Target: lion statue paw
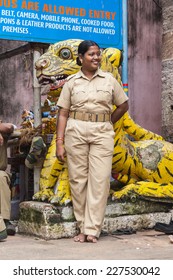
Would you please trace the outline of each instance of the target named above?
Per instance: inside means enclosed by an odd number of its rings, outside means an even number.
[[[43,201],[48,202],[49,198],[54,195],[54,193],[52,189],[46,189],[42,190],[38,192],[33,195],[32,199],[36,201]]]

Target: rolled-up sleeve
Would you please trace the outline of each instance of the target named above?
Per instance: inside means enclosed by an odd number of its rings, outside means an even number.
[[[67,109],[70,109],[71,103],[71,94],[70,89],[68,85],[68,83],[67,81],[64,85],[59,98],[57,102],[57,106],[60,107]]]

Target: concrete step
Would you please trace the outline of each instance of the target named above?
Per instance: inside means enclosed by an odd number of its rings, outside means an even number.
[[[65,206],[63,207],[55,206],[49,203],[32,201],[26,201],[19,204],[19,211],[18,232],[23,234],[32,235],[48,240],[52,239],[69,238],[74,236],[77,232],[76,223],[74,215],[72,206]],[[173,212],[171,204],[167,204],[148,201],[139,201],[134,203],[130,202],[119,203],[115,202],[110,202],[107,204],[105,216],[102,228],[103,231],[110,233],[118,229],[130,227],[137,231],[144,229],[152,229],[157,222],[161,222],[169,224],[173,217]]]

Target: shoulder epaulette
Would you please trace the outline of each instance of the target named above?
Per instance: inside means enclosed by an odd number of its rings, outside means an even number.
[[[76,74],[77,73],[70,75],[69,75],[66,80],[68,81],[73,78]]]

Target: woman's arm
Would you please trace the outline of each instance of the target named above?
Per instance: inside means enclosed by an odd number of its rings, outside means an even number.
[[[128,112],[129,104],[128,106],[128,101],[125,101],[125,102],[118,106],[117,107],[113,112],[111,116],[111,120],[113,124],[117,122],[124,114],[124,112],[125,114],[127,110]]]
[[[69,116],[69,110],[61,108],[58,113],[57,119],[56,136],[56,155],[59,160],[64,162],[65,160],[65,155],[64,140],[65,130],[67,122],[67,120]]]

